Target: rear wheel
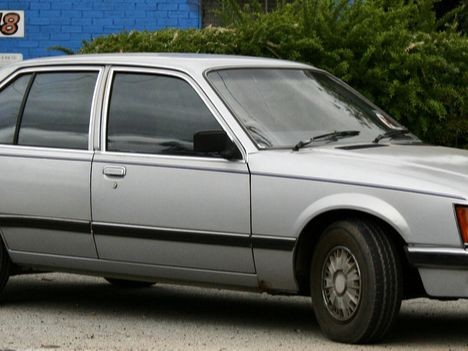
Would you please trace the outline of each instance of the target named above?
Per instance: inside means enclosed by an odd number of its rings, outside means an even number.
[[[10,273],[10,269],[11,263],[9,258],[5,247],[1,238],[0,239],[0,292],[2,291],[7,282],[9,278]]]
[[[400,263],[394,245],[379,226],[371,222],[354,219],[352,220],[335,222],[322,233],[314,252],[311,264],[311,294],[316,318],[324,334],[331,339],[339,342],[352,343],[367,343],[379,340],[388,332],[400,309],[402,292],[402,283]]]
[[[145,288],[153,286],[156,282],[140,281],[126,280],[122,279],[108,278],[103,278],[111,284],[119,287],[130,288]]]

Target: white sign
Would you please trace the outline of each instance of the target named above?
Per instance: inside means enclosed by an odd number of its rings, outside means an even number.
[[[6,38],[19,37],[24,37],[25,30],[24,25],[24,11],[8,10],[0,10],[0,39]]]
[[[23,55],[21,54],[11,53],[13,54],[4,53],[0,53],[0,66],[6,65],[12,63],[23,60]]]

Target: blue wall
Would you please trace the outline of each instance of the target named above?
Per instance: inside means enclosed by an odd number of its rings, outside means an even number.
[[[153,30],[170,27],[185,28],[199,28],[201,22],[199,0],[81,0],[0,0],[0,10],[25,10],[25,38],[0,38],[0,53],[22,53],[25,58],[48,56],[60,54],[59,52],[47,50],[50,46],[60,46],[76,50],[80,47],[83,40],[88,40],[103,35],[122,31],[139,30]]]

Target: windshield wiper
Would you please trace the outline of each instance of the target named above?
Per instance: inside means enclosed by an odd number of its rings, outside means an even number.
[[[386,139],[392,139],[396,137],[398,137],[405,136],[411,132],[407,129],[393,129],[395,130],[390,130],[384,133],[377,136],[373,141],[373,143],[379,143],[381,140]]]
[[[320,135],[313,137],[306,141],[301,141],[296,144],[293,148],[293,151],[297,151],[302,148],[315,142],[315,141],[324,140],[333,140],[335,141],[339,139],[344,138],[356,136],[360,134],[360,131],[353,130],[350,130],[346,131],[337,131]]]

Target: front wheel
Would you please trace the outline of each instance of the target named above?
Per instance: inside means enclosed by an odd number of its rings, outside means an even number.
[[[388,332],[400,309],[402,292],[401,269],[395,247],[380,227],[371,222],[354,219],[352,220],[335,222],[324,230],[316,246],[311,263],[310,275],[311,295],[316,318],[324,334],[331,339],[339,342],[350,343],[367,343],[379,340]]]

